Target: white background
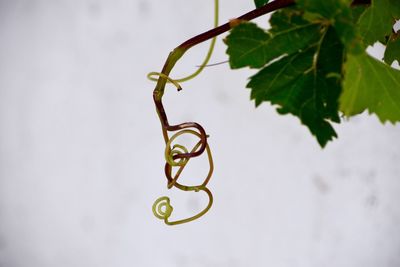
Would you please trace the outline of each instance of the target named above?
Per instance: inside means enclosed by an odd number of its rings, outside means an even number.
[[[124,267],[221,266],[326,267],[400,267],[400,155],[399,126],[381,125],[375,116],[360,115],[335,127],[340,137],[322,150],[306,128],[293,116],[280,116],[267,103],[255,109],[245,85],[247,77],[253,72],[246,70],[231,71],[227,64],[209,68],[197,79],[183,84],[184,90],[178,94],[172,86],[167,88],[165,103],[171,123],[197,121],[203,125],[210,136],[209,142],[215,158],[215,173],[209,185],[215,197],[215,204],[207,215],[196,222],[176,227],[166,226],[152,215],[151,206],[156,198],[166,194],[171,196],[175,217],[193,214],[204,206],[207,198],[201,194],[167,190],[163,169],[164,144],[152,99],[153,83],[145,79],[147,72],[160,70],[169,51],[186,39],[211,27],[213,1],[157,0],[0,0],[0,267]],[[172,74],[176,77],[192,72],[202,61],[208,45],[202,45],[190,51]],[[221,19],[222,23],[253,8],[252,0],[221,0]],[[220,38],[212,62],[227,60],[224,45]],[[194,160],[189,174],[196,176],[206,172],[204,164],[196,164]],[[266,18],[257,20],[265,24]]]

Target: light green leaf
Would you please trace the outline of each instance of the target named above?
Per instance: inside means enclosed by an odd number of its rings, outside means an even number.
[[[362,54],[357,56],[349,55],[345,67],[345,77],[343,85],[343,92],[340,98],[340,109],[347,117],[361,113],[366,110],[377,115],[381,122],[389,121],[393,123],[400,121],[400,72],[366,54]]]
[[[385,38],[391,34],[392,30],[395,20],[400,18],[400,4],[399,0],[372,0],[372,4],[363,14],[360,18],[359,23],[360,34],[363,38],[365,45],[371,45],[378,41],[385,43]]]

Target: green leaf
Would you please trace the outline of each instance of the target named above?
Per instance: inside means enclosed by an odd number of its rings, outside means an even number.
[[[305,17],[312,20],[320,20],[324,19],[326,24],[329,24],[333,26],[337,32],[341,40],[346,47],[349,52],[356,54],[361,53],[363,50],[357,30],[354,22],[352,9],[350,8],[351,0],[297,0],[296,3],[302,8],[306,11]],[[309,13],[313,15],[307,14]]]
[[[283,11],[274,13],[271,18],[271,30],[266,32],[255,24],[246,22],[240,24],[233,29],[226,39],[226,43],[228,46],[227,52],[230,57],[230,65],[232,69],[248,66],[254,68],[260,68],[272,60],[277,58],[285,54],[289,55],[305,48],[317,40],[320,34],[320,25],[302,19],[300,15],[293,15],[290,10]]]
[[[351,1],[349,0],[323,0],[325,1],[317,0],[297,0],[296,3],[302,8],[309,12],[314,13],[320,14],[323,17],[329,20],[333,19],[340,13],[345,9],[349,9],[349,8]]]
[[[334,29],[330,27],[319,34],[319,38],[305,49],[279,59],[268,65],[255,75],[251,79],[247,86],[251,91],[251,99],[254,99],[257,106],[266,101],[278,106],[277,111],[282,114],[286,114],[290,113],[300,118],[301,122],[307,126],[313,135],[315,135],[320,145],[324,147],[328,141],[337,136],[330,122],[339,122],[338,109],[338,100],[341,90],[341,83],[340,85],[343,51],[343,46]]]
[[[387,64],[391,65],[396,59],[400,64],[400,33],[394,33],[396,34],[392,34],[387,44],[387,45],[384,56],[384,60]]]
[[[352,13],[353,21],[355,24],[358,23],[359,20],[361,16],[369,7],[370,6],[364,5],[356,5],[358,6],[353,6],[351,9]]]
[[[400,18],[400,5],[399,0],[372,0],[371,6],[364,12],[359,21],[359,25],[360,33],[366,45],[371,45],[378,41],[385,43],[385,38],[391,34],[392,30],[395,20]]]
[[[254,0],[256,7],[258,8],[268,3],[270,1],[268,0]]]
[[[345,77],[343,85],[343,92],[340,98],[340,109],[347,117],[361,113],[367,109],[370,113],[375,113],[382,122],[390,121],[392,123],[400,121],[400,72],[366,54],[362,54],[357,56],[349,55],[345,67]]]
[[[400,0],[372,0],[372,5],[352,6],[353,0],[296,0],[296,6],[279,10],[272,14],[270,21],[271,29],[266,31],[251,23],[241,23],[232,30],[226,40],[228,47],[227,51],[231,68],[249,67],[262,69],[252,77],[246,87],[251,88],[251,97],[257,106],[265,102],[275,105],[279,114],[291,114],[298,117],[309,129],[323,147],[337,135],[332,126],[332,122],[340,122],[339,110],[347,116],[358,114],[366,110],[377,115],[382,122],[388,121],[395,122],[400,121],[400,72],[379,61],[372,58],[365,53],[365,46],[380,41],[387,46],[384,59],[390,65],[395,60],[400,61],[400,37],[391,31],[396,18],[400,20]],[[269,1],[255,1],[259,7]]]

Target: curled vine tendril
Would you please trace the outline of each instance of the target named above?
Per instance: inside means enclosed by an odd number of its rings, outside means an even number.
[[[170,125],[162,102],[165,86],[167,82],[171,83],[176,87],[178,91],[182,90],[180,83],[192,79],[201,73],[208,63],[211,57],[216,41],[216,37],[214,37],[211,42],[206,56],[203,62],[197,70],[193,73],[184,78],[176,79],[169,77],[169,73],[175,64],[186,51],[189,47],[180,46],[171,52],[161,72],[151,72],[147,75],[148,79],[158,82],[153,92],[153,97],[158,115],[161,123],[164,140],[166,145],[165,152],[165,173],[167,180],[167,189],[174,187],[183,191],[198,192],[204,192],[208,197],[208,204],[202,211],[188,218],[170,221],[169,219],[173,211],[173,208],[168,197],[164,196],[157,199],[152,206],[152,211],[156,217],[163,220],[168,225],[174,225],[186,223],[197,219],[204,215],[211,208],[213,201],[213,197],[211,191],[206,187],[212,175],[214,167],[211,151],[207,142],[208,135],[200,124],[193,122],[187,122],[175,125]],[[190,160],[203,154],[205,151],[208,157],[209,169],[208,174],[202,183],[198,185],[185,185],[178,182],[179,177]],[[180,144],[172,144],[181,135],[190,135],[200,140],[190,149]],[[218,27],[219,0],[214,0],[215,11],[214,12],[214,26]],[[170,138],[169,132],[174,132]],[[173,174],[174,168],[178,170]]]

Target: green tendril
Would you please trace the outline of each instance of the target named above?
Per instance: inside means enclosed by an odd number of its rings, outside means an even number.
[[[208,195],[209,199],[208,205],[199,213],[191,217],[184,219],[173,221],[169,221],[169,218],[173,210],[168,197],[164,196],[159,198],[154,202],[152,210],[156,217],[163,220],[168,225],[176,225],[186,223],[197,219],[203,216],[211,208],[213,201],[213,197],[211,191],[206,186],[212,175],[214,168],[211,151],[207,143],[206,149],[209,163],[209,171],[207,176],[204,180],[202,184],[193,186],[183,185],[177,182],[183,170],[189,161],[191,157],[181,159],[177,162],[172,158],[182,152],[188,153],[187,147],[177,144],[173,145],[171,150],[171,143],[178,137],[184,134],[189,134],[200,138],[201,134],[193,130],[186,130],[182,130],[174,134],[167,142],[165,156],[167,163],[171,167],[179,167],[175,175],[168,183],[168,188],[172,188],[173,186],[183,191],[192,191],[197,192],[204,191]],[[198,150],[201,145],[201,140],[191,149],[190,153],[193,153]],[[177,147],[181,150],[176,150]]]
[[[164,74],[159,72],[151,72],[147,74],[147,78],[152,81],[158,81],[158,78],[153,77],[156,76],[161,77],[165,79],[171,83],[174,84],[178,91],[182,90],[182,89],[181,85],[180,85],[178,80],[175,80]]]
[[[183,78],[177,79],[175,79],[175,81],[180,82],[184,82],[192,79],[199,75],[207,65],[212,55],[215,45],[216,41],[216,37],[213,37],[211,41],[208,51],[205,58],[203,62],[197,70],[193,73]],[[215,0],[214,3],[214,27],[218,27],[219,21],[219,0]]]
[[[206,149],[209,162],[209,166],[210,166],[208,175],[207,176],[202,184],[198,186],[192,186],[194,187],[186,186],[182,185],[176,182],[188,162],[189,162],[190,158],[186,158],[188,159],[181,165],[175,165],[180,167],[171,181],[169,181],[167,186],[169,189],[175,186],[179,189],[185,191],[192,191],[190,190],[198,191],[200,187],[202,187],[206,185],[210,179],[212,175],[214,168],[212,154],[208,145],[207,143]],[[166,154],[165,154],[167,163],[172,157],[168,153],[167,155],[168,149],[168,148],[173,140],[179,136],[186,133],[193,135],[200,138],[201,136],[200,134],[195,131],[191,130],[183,130],[173,135],[175,136],[173,136],[167,143],[166,148]],[[190,152],[191,153],[195,152],[201,145],[201,141],[199,141],[192,149]],[[186,147],[185,149],[185,153],[187,153]],[[170,166],[174,166],[172,165],[170,164]]]
[[[168,197],[164,196],[157,199],[154,203],[152,209],[155,216],[160,219],[164,220],[165,224],[170,225],[177,225],[190,222],[200,218],[201,217],[208,212],[208,211],[211,207],[213,203],[213,198],[212,194],[208,188],[204,187],[205,188],[201,188],[197,191],[204,191],[207,195],[209,199],[208,205],[202,211],[195,215],[191,217],[179,220],[173,221],[169,221],[169,218],[173,210],[173,208],[170,203],[170,199]]]
[[[171,143],[178,137],[183,134],[188,133],[194,135],[196,135],[194,131],[188,130],[184,130],[176,133],[169,139],[166,145],[165,154],[165,158],[168,163],[172,166],[182,166],[186,164],[187,159],[183,158],[179,159],[179,161],[174,161],[173,157],[176,155],[182,154],[182,152],[187,153],[188,153],[188,151],[186,147],[182,145],[176,144],[171,148]]]
[[[204,215],[211,207],[213,203],[213,197],[211,191],[206,187],[212,175],[214,168],[211,151],[208,145],[207,140],[208,136],[200,124],[189,122],[171,126],[168,121],[164,108],[161,101],[164,92],[165,82],[173,83],[179,92],[182,88],[179,83],[187,81],[199,75],[207,65],[210,59],[215,46],[216,36],[212,40],[206,56],[203,62],[197,70],[192,74],[180,79],[173,79],[167,75],[177,61],[183,54],[186,50],[175,49],[170,55],[162,72],[152,72],[147,75],[148,79],[153,81],[157,81],[157,85],[153,93],[153,97],[155,101],[157,112],[159,116],[166,145],[165,150],[165,161],[166,159],[165,173],[168,180],[167,189],[174,187],[180,190],[188,192],[205,192],[208,197],[208,204],[203,210],[193,216],[183,219],[171,221],[169,219],[173,211],[169,197],[165,196],[159,198],[153,203],[152,210],[156,217],[164,221],[168,225],[176,225],[186,223],[197,219]],[[178,182],[180,176],[191,158],[200,156],[205,150],[207,153],[209,168],[208,174],[201,184],[197,185],[185,185]],[[180,144],[172,144],[176,139],[183,134],[188,134],[200,139],[191,150]],[[215,0],[214,27],[218,26],[219,1]],[[168,132],[176,132],[170,138]],[[174,168],[178,168],[174,176],[172,174]],[[192,127],[199,131],[190,130]]]
[[[180,83],[188,81],[194,78],[200,74],[204,69],[207,65],[211,57],[214,50],[217,37],[215,37],[211,39],[210,45],[208,51],[204,60],[197,70],[191,74],[185,77],[177,79],[174,79],[163,73],[159,72],[152,72],[148,73],[147,77],[149,80],[157,82],[158,80],[159,79],[155,77],[161,77],[167,80],[167,82],[174,84],[178,91],[182,90]],[[214,0],[214,27],[218,27],[219,21],[219,0]]]
[[[163,196],[163,197],[158,198],[154,203],[152,207],[153,212],[156,217],[160,219],[168,220],[173,210],[173,208],[170,204],[170,199],[167,197]],[[164,207],[164,211],[163,209]]]

